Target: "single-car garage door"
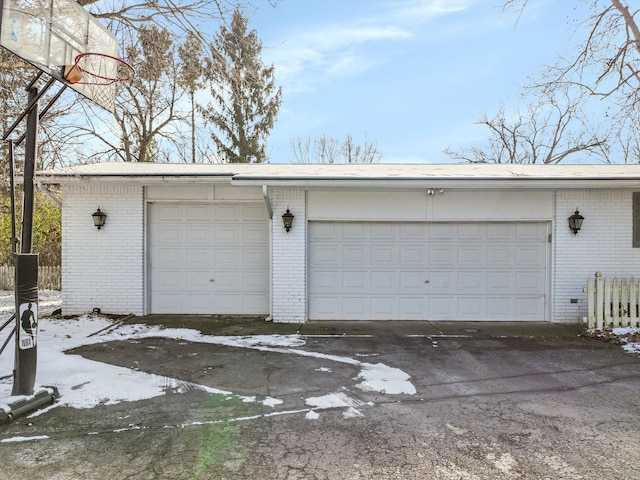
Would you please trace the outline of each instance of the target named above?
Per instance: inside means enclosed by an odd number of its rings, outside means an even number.
[[[155,203],[150,205],[149,256],[151,313],[204,314],[237,314],[256,315],[269,313],[269,279],[268,224],[265,208],[263,204],[171,204]]]
[[[518,320],[545,321],[545,301],[547,289],[548,263],[547,223],[507,222],[483,223],[309,222],[309,318],[313,320],[402,320],[406,319],[429,320]]]

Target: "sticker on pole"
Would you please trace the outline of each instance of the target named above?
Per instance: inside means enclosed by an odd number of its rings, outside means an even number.
[[[33,302],[26,302],[21,304],[20,303],[19,312],[20,325],[19,346],[20,349],[29,349],[36,346],[37,330],[38,325],[37,318],[37,303]]]

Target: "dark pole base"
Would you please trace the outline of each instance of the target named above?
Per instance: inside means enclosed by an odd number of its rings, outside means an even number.
[[[53,404],[60,395],[56,387],[45,387],[35,392],[31,395],[26,397],[22,396],[13,400],[12,402],[5,404],[2,403],[2,399],[0,399],[0,425],[10,423],[19,417]]]

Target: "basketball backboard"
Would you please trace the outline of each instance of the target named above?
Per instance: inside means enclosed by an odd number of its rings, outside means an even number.
[[[82,83],[72,83],[64,79],[65,66],[74,65],[77,56],[88,52],[104,54],[107,61],[118,54],[118,42],[116,37],[93,16],[73,0],[0,0],[0,45],[34,66],[62,82],[67,83],[70,87],[108,110],[113,111],[115,103],[115,84],[95,86]],[[114,63],[113,70],[117,68]]]

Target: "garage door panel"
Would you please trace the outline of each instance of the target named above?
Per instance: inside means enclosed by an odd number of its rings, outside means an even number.
[[[388,223],[374,223],[370,225],[371,233],[371,239],[382,240],[397,240],[397,228],[395,225]],[[366,229],[363,230],[366,232]]]
[[[426,229],[426,238],[429,242],[433,241],[442,240],[451,240],[455,238],[457,233],[457,229],[455,224],[439,223],[435,223],[433,224],[429,224]]]
[[[261,294],[254,294],[246,293],[243,294],[240,302],[248,311],[257,312],[268,312],[269,308],[268,298]],[[237,305],[231,308],[235,311],[237,311]]]
[[[368,224],[354,223],[347,223],[342,225],[342,238],[346,240],[364,240],[369,238],[371,234],[371,229]]]
[[[425,293],[448,293],[452,292],[456,285],[456,281],[455,277],[457,272],[453,271],[445,271],[429,270],[428,277],[429,283],[427,284],[428,288]]]
[[[486,308],[487,316],[496,320],[506,320],[513,319],[513,306],[514,302],[512,296],[488,296],[486,299]]]
[[[385,266],[393,266],[398,264],[397,252],[398,248],[397,245],[373,245],[370,247],[371,257],[369,260],[370,264],[382,267]]]
[[[484,297],[478,296],[465,296],[457,299],[456,310],[456,315],[459,320],[476,320],[485,318],[485,313],[484,309],[485,301]]]
[[[264,221],[264,214],[265,216],[264,208],[260,205],[242,205],[242,220],[246,222],[256,222],[260,223]]]
[[[430,266],[452,266],[456,264],[456,245],[436,245],[434,246],[428,246],[428,262]]]
[[[507,242],[513,240],[513,225],[509,223],[493,223],[489,224],[486,224],[486,239],[499,242]]]
[[[436,318],[442,320],[448,320],[453,319],[455,310],[455,299],[449,296],[429,296],[427,304],[429,318]]]
[[[519,245],[515,247],[515,263],[517,267],[544,266],[546,250],[542,245]]]
[[[186,220],[190,221],[201,222],[209,222],[212,217],[212,213],[209,207],[205,205],[187,205],[183,207],[186,208]]]
[[[156,241],[157,245],[174,245],[181,241],[183,229],[179,226],[175,225],[168,225],[157,225]]]
[[[420,223],[402,223],[397,227],[398,233],[398,239],[402,241],[404,240],[415,241],[421,243],[424,241],[425,235],[424,224]]]
[[[342,288],[354,293],[364,293],[368,291],[369,287],[367,279],[368,275],[368,272],[362,271],[343,271],[342,278]]]
[[[486,274],[486,294],[508,294],[512,292],[514,284],[513,276],[513,272],[509,270],[499,271],[488,271]]]
[[[545,223],[507,222],[501,223],[355,222],[311,222],[309,234],[309,312],[311,319],[352,319],[359,311],[364,319],[492,320],[544,320],[548,273],[546,234],[549,226]],[[349,272],[346,277],[340,273]]]
[[[232,225],[226,225],[222,226],[218,226],[215,230],[213,241],[217,246],[224,245],[229,245],[236,246],[240,244],[242,236],[238,228]]]
[[[426,301],[424,297],[418,296],[404,296],[404,295],[399,298],[399,311],[402,316],[407,319],[417,319],[421,317],[424,313],[426,306]]]
[[[396,304],[398,300],[394,297],[386,296],[376,296],[371,299],[371,310],[372,312],[371,319],[391,319],[397,310]]]
[[[183,274],[185,279],[184,284],[187,288],[187,291],[200,291],[204,290],[209,291],[210,289],[210,283],[211,276],[209,271],[205,270],[199,271],[193,270],[189,270]]]
[[[224,222],[237,223],[238,219],[242,219],[242,206],[235,204],[215,204],[214,207],[214,220],[217,222]]]
[[[368,248],[364,246],[358,245],[343,245],[341,252],[342,265],[351,266],[355,265],[360,266],[367,263],[368,255]]]
[[[268,223],[264,204],[155,204],[149,206],[149,243],[150,293],[151,313],[230,314],[267,314],[269,310],[269,274]]]
[[[268,269],[269,257],[267,252],[263,249],[246,248],[242,256],[242,260],[241,264],[248,269],[262,269],[266,272]]]
[[[310,254],[315,266],[323,268],[332,267],[339,267],[341,255],[339,253],[339,245],[321,245],[313,244],[310,249]]]
[[[534,320],[538,319],[539,311],[544,305],[544,298],[540,296],[538,297],[515,297],[515,320]]]
[[[460,245],[457,250],[457,261],[459,265],[468,268],[479,267],[484,266],[486,262],[485,257],[485,248],[481,245]]]
[[[402,293],[418,294],[423,294],[425,290],[425,273],[421,271],[400,271],[398,274],[400,283],[400,287],[399,292]]]
[[[514,288],[515,292],[531,294],[536,294],[543,295],[545,286],[543,282],[544,278],[539,271],[519,271],[515,273],[515,277]]]
[[[346,320],[347,319],[365,318],[363,317],[368,316],[370,312],[368,308],[369,299],[365,296],[346,296],[342,298],[342,310],[346,316]]]
[[[397,273],[392,271],[371,271],[370,274],[371,282],[371,286],[370,291],[374,294],[388,293],[390,291],[397,291]]]
[[[214,281],[209,283],[215,283],[215,292],[232,292],[237,293],[242,291],[242,286],[243,272],[236,270],[232,271],[224,270],[218,270],[213,273],[212,277]]]
[[[204,225],[190,225],[185,228],[186,232],[186,241],[188,245],[196,246],[203,245],[209,245],[212,240],[212,229]]]
[[[311,283],[313,284],[317,293],[326,293],[338,291],[341,289],[341,283],[339,279],[339,272],[331,270],[333,271],[315,271],[311,273],[310,278]]]
[[[197,248],[191,248],[186,253],[186,263],[181,267],[192,268],[207,268],[209,265],[209,255],[207,249]]]
[[[400,257],[399,265],[404,267],[413,268],[417,266],[424,265],[426,264],[426,253],[425,248],[421,245],[399,245],[396,249],[399,249]]]
[[[457,291],[462,294],[483,292],[485,283],[485,271],[464,271],[457,274]]]
[[[184,282],[183,278],[182,280],[183,272],[180,270],[176,270],[156,269],[156,282],[161,288],[169,290],[170,289],[177,289],[180,284]]]
[[[263,246],[268,243],[268,231],[261,226],[246,225],[242,227],[242,241],[244,245],[258,245]]]
[[[260,271],[254,272],[248,271],[243,273],[243,283],[245,290],[254,291],[264,291],[264,289],[268,288],[268,276],[265,271]],[[246,293],[243,295],[247,295]]]
[[[507,244],[497,245],[487,245],[486,250],[486,256],[487,266],[494,267],[502,267],[506,266],[510,267],[513,265],[515,257],[515,247]]]
[[[180,268],[184,262],[185,253],[182,249],[178,249],[171,247],[163,247],[158,249],[158,253],[153,262],[155,267],[160,269],[165,268]]]
[[[341,303],[338,295],[316,295],[313,302],[310,305],[310,310],[309,314],[311,318],[319,320],[329,320],[339,318],[342,314],[339,310]]]
[[[457,224],[457,239],[461,241],[476,241],[483,240],[485,233],[485,227],[483,224],[467,223]]]
[[[547,238],[547,229],[545,224],[535,223],[520,223],[515,225],[515,239],[520,241],[521,240],[529,241],[538,242],[544,243]]]

